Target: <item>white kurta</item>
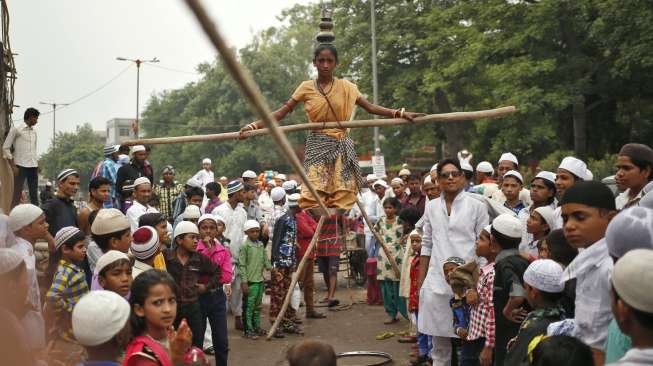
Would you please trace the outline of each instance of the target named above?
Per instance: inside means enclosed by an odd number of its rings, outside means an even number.
[[[21,237],[16,237],[15,245],[11,247],[21,253],[25,259],[28,285],[27,302],[34,309],[27,312],[21,320],[21,322],[25,328],[26,332],[29,336],[30,348],[35,349],[39,349],[45,347],[45,325],[41,310],[40,295],[37,278],[36,259],[33,245]]]
[[[452,256],[457,256],[468,261],[477,259],[475,252],[475,242],[482,229],[488,224],[489,218],[486,206],[466,193],[459,193],[452,204],[451,215],[447,214],[446,204],[444,200],[444,195],[427,203],[424,215],[423,238],[421,256],[430,256],[429,266],[426,278],[420,291],[418,330],[422,333],[434,336],[447,337],[455,337],[452,325],[453,321],[449,301],[453,294],[451,289],[445,280],[443,270],[443,261]]]
[[[232,256],[232,260],[235,264],[238,261],[240,248],[244,240],[245,233],[244,232],[244,225],[247,220],[247,213],[241,204],[238,204],[234,210],[228,202],[224,202],[213,210],[211,214],[216,215],[216,214],[221,216],[226,220],[224,236],[230,240],[229,248]]]
[[[214,172],[212,171],[207,171],[203,169],[199,171],[191,178],[201,183],[205,190],[206,185],[211,182],[215,182],[214,176]]]
[[[139,201],[134,201],[132,205],[127,211],[126,215],[130,224],[131,230],[132,232],[136,231],[139,227],[139,220],[141,216],[147,213],[155,213],[159,212],[157,209],[149,205],[144,205],[138,202]]]

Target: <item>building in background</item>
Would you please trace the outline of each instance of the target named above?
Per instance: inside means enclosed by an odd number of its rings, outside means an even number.
[[[112,144],[110,145],[120,144],[127,140],[136,138],[133,128],[134,118],[115,118],[106,122],[106,145]]]

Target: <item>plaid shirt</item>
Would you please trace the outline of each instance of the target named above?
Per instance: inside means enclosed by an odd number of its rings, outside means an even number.
[[[183,186],[180,184],[174,184],[171,186],[154,185],[153,192],[159,199],[159,206],[158,208],[160,212],[166,215],[169,220],[173,217],[174,209],[174,202],[178,195],[183,192]]]
[[[485,338],[485,347],[494,348],[495,340],[495,319],[493,303],[493,291],[495,271],[494,268],[495,263],[493,262],[481,268],[479,278],[477,285],[478,301],[476,305],[472,306],[470,318],[468,340],[475,340],[479,338]]]
[[[46,300],[49,306],[52,306],[56,319],[56,331],[64,340],[71,341],[75,341],[72,332],[71,316],[74,307],[84,294],[86,294],[89,290],[85,277],[85,271],[78,266],[62,259],[59,263],[56,273],[54,275],[52,284],[46,295]]]

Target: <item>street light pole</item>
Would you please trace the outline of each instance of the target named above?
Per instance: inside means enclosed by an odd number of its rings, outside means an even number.
[[[375,18],[375,0],[370,0],[371,14],[371,41],[372,53],[371,57],[372,63],[372,76],[373,98],[373,103],[378,105],[378,91],[377,68],[377,56],[376,41]],[[374,155],[376,156],[380,155],[379,127],[374,127]]]
[[[135,62],[137,69],[136,92],[136,115],[134,132],[137,139],[139,136],[139,125],[140,113],[139,109],[140,73],[140,67],[142,63],[157,63],[160,61],[155,57],[149,60],[135,59],[129,59],[121,57],[117,57],[116,60],[120,61],[124,61]]]
[[[52,142],[52,146],[53,152],[55,147],[56,131],[56,112],[57,106],[65,106],[69,105],[69,103],[65,103],[47,102],[41,102],[39,103],[45,105],[49,105],[52,107],[53,113],[53,131]]]

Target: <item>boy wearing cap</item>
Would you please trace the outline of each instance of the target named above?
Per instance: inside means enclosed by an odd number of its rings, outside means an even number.
[[[615,179],[617,186],[622,193],[616,199],[616,206],[618,210],[635,205],[644,195],[643,189],[653,178],[653,149],[646,145],[634,143],[630,143],[623,146],[619,153],[616,166],[617,170],[615,175]]]
[[[497,170],[498,182],[497,182],[499,189],[494,192],[490,198],[502,204],[505,202],[506,198],[504,194],[501,190],[502,185],[505,174],[512,170],[519,172],[519,163],[517,157],[510,152],[502,154],[498,162]],[[527,206],[531,204],[529,191],[522,187],[519,193],[518,198]]]
[[[264,335],[267,333],[261,328],[260,321],[260,309],[264,288],[264,279],[263,274],[266,269],[268,270],[272,267],[264,246],[258,239],[260,234],[260,228],[259,223],[253,220],[248,220],[245,224],[243,228],[247,238],[240,249],[238,264],[238,269],[241,279],[242,292],[246,299],[245,306],[243,306],[243,311],[245,315],[244,325],[245,337],[251,339],[257,339],[259,335]]]
[[[140,274],[150,269],[155,268],[155,259],[160,252],[160,240],[156,229],[149,226],[141,226],[132,235],[131,252],[135,259],[132,269],[132,278],[135,279]]]
[[[510,170],[503,177],[503,181],[501,186],[501,190],[505,198],[504,206],[512,211],[513,213],[518,214],[522,210],[526,208],[526,206],[520,199],[520,193],[523,188],[523,180],[522,176],[518,171]]]
[[[91,236],[92,240],[87,249],[87,256],[91,271],[95,272],[96,263],[103,254],[110,250],[116,250],[125,253],[129,250],[131,242],[131,234],[129,221],[125,215],[117,209],[101,209],[98,212],[91,226]]]
[[[522,223],[523,230],[522,237],[522,241],[520,245],[520,250],[524,251],[525,247],[533,241],[533,237],[526,229],[527,221],[536,208],[547,206],[554,210],[556,209],[556,202],[555,198],[556,194],[555,181],[556,177],[554,173],[547,171],[541,171],[531,180],[530,189],[530,196],[532,203],[529,207],[519,212],[518,215]],[[551,221],[547,222],[550,226],[551,231],[555,229],[556,220]]]
[[[602,183],[593,181],[577,183],[566,190],[561,202],[561,212],[564,223],[564,235],[571,246],[582,250],[564,271],[563,281],[576,280],[575,317],[574,321],[575,325],[572,335],[589,345],[592,349],[596,364],[602,364],[604,359],[604,344],[607,338],[608,326],[612,317],[610,309],[610,285],[609,281],[613,267],[613,262],[610,257],[604,236],[607,226],[616,213],[615,203],[611,190]]]
[[[535,209],[529,216],[526,223],[526,231],[532,239],[532,241],[525,245],[520,244],[520,252],[525,253],[532,258],[537,258],[541,240],[546,238],[554,224],[555,218],[554,210],[547,206],[543,206]]]
[[[505,360],[504,365],[508,366],[528,364],[528,348],[532,340],[536,337],[547,334],[547,328],[549,324],[564,319],[565,312],[559,302],[563,295],[564,285],[561,281],[563,269],[558,263],[548,259],[540,259],[531,263],[525,272],[523,277],[527,300],[533,310],[526,317],[520,327],[517,337],[511,341],[510,347]]]
[[[491,163],[487,161],[481,161],[476,167],[475,181],[476,185],[473,187],[473,191],[478,194],[480,194],[488,198],[490,198],[494,192],[498,191],[498,186],[495,179],[493,177],[494,173],[494,169]]]
[[[131,206],[126,212],[130,225],[132,231],[135,231],[139,227],[138,222],[141,215],[148,213],[155,213],[159,211],[157,209],[149,205],[150,200],[152,193],[152,183],[145,177],[139,177],[134,182],[134,200]]]

